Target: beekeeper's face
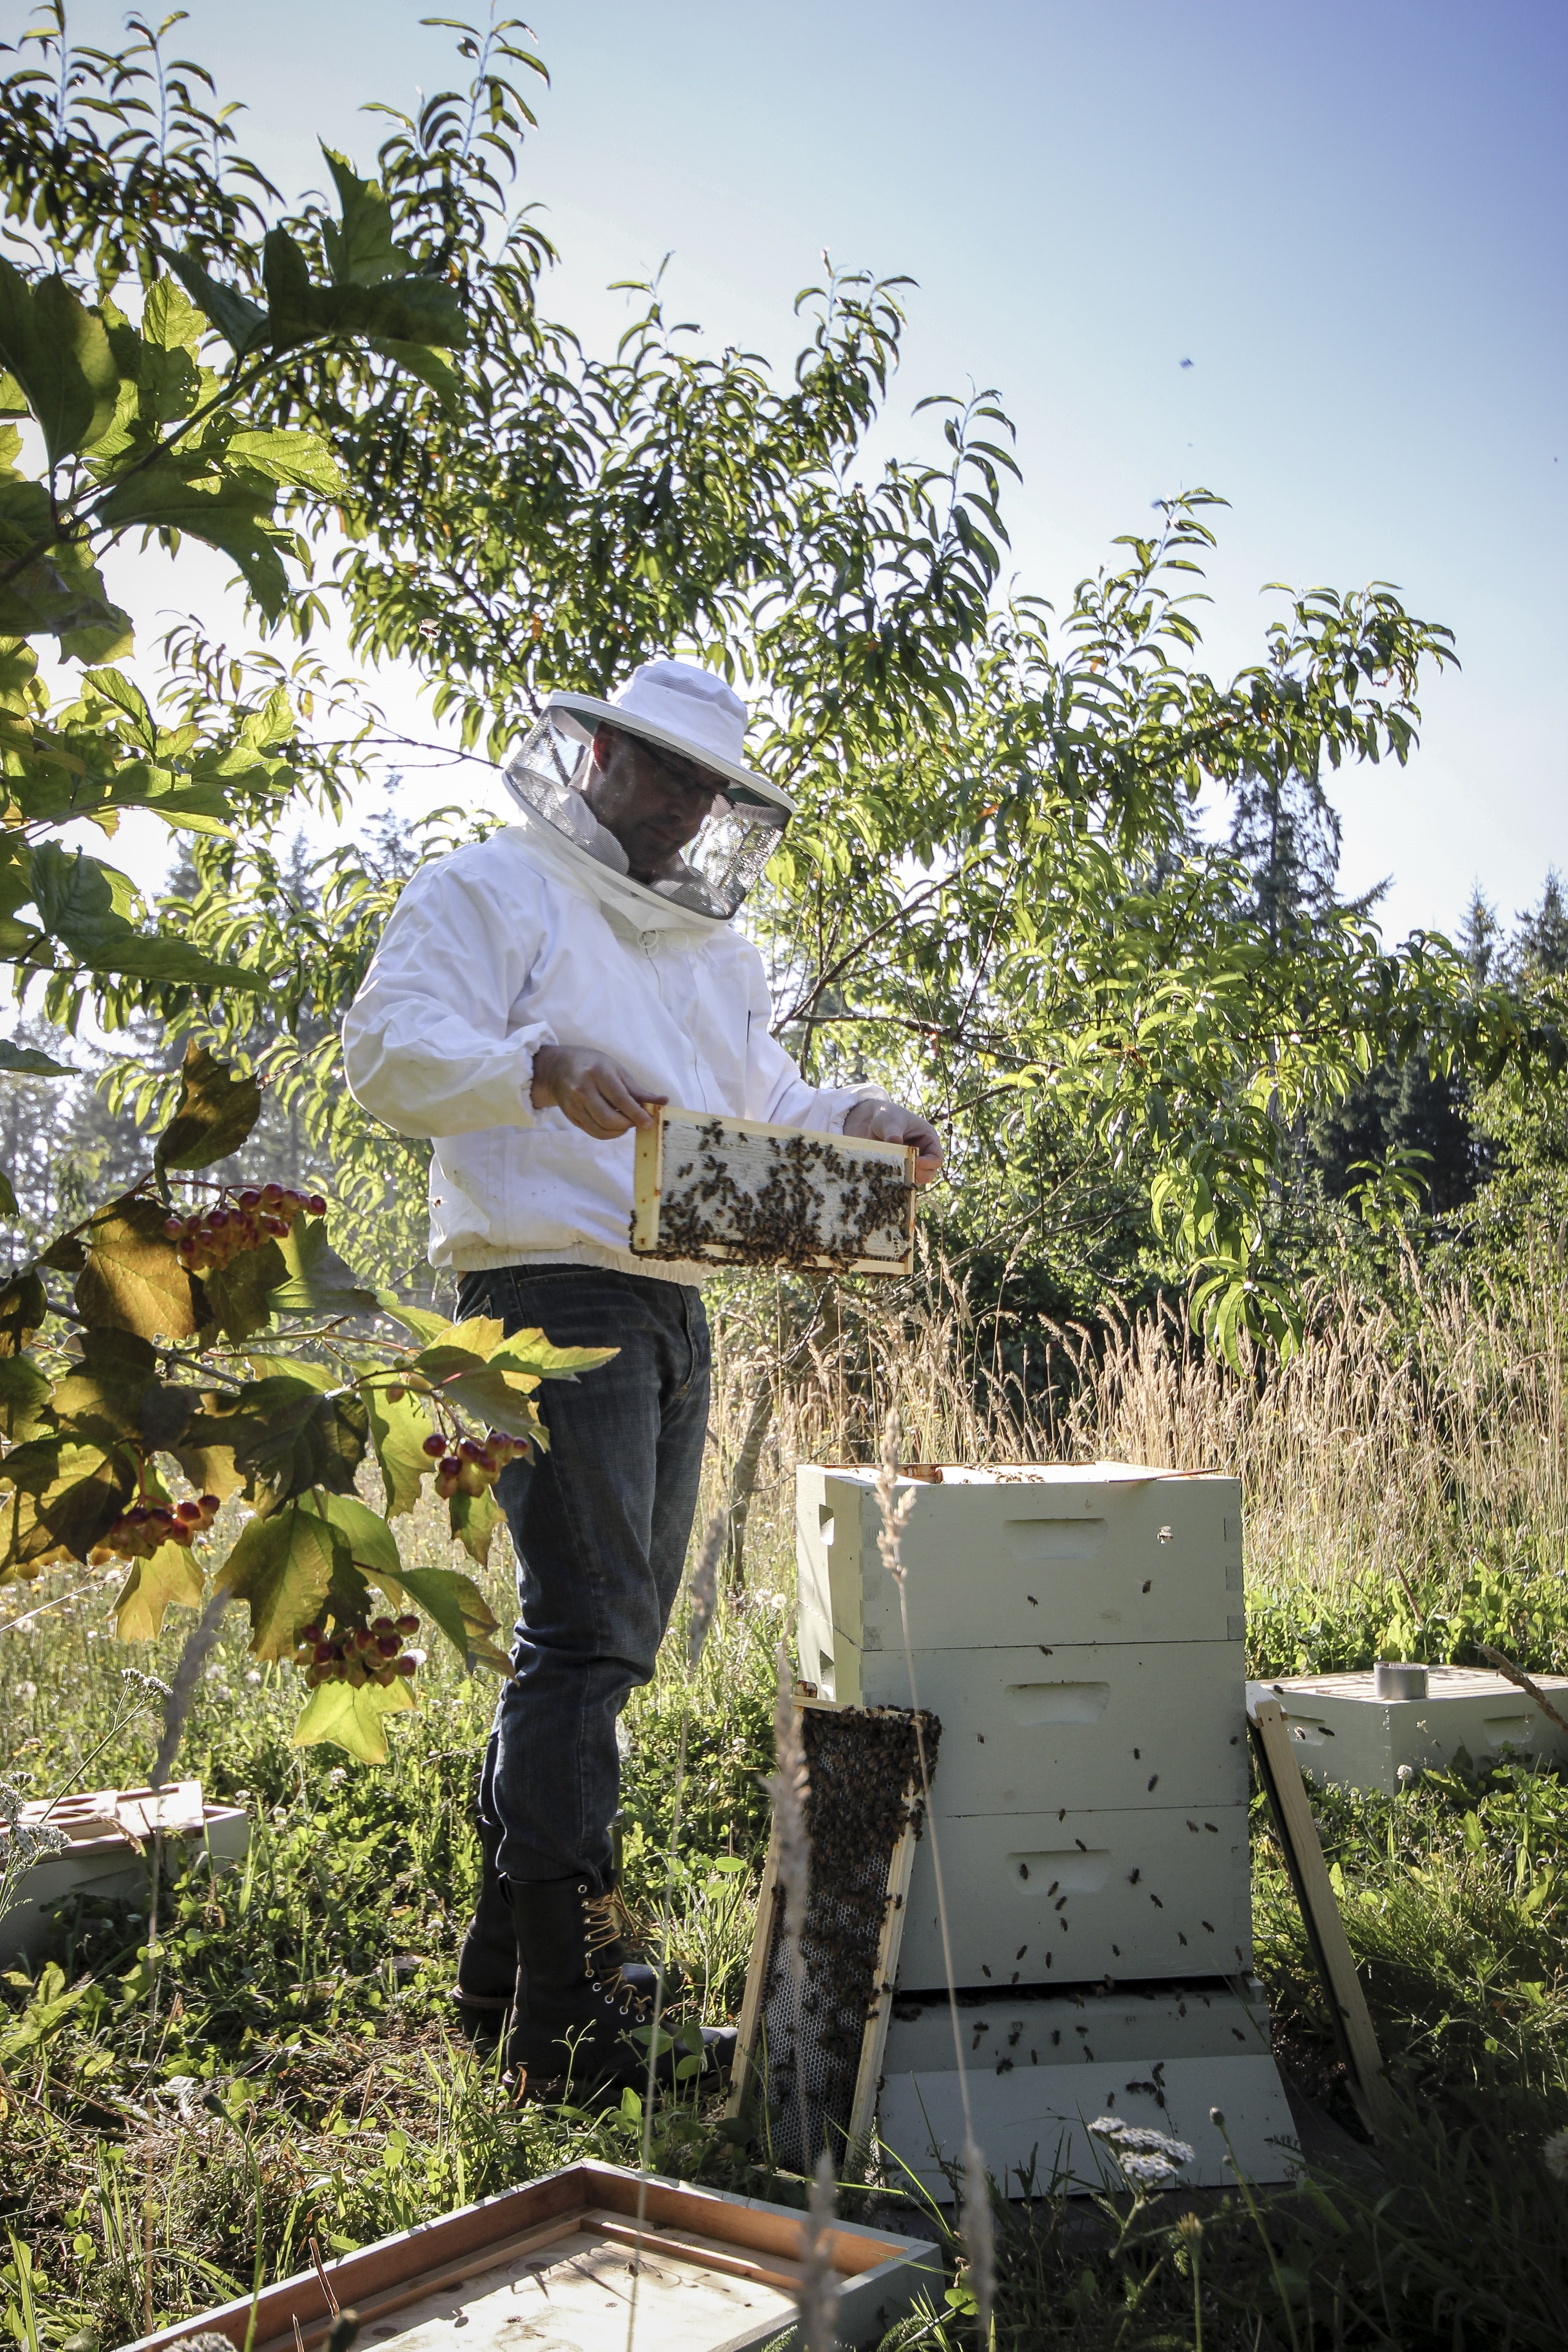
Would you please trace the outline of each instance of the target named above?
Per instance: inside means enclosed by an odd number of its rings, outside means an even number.
[[[723,788],[719,778],[695,761],[611,725],[601,725],[595,733],[593,761],[584,793],[595,818],[614,835],[626,854],[632,878],[644,884],[668,874],[679,864],[681,851],[696,837]]]

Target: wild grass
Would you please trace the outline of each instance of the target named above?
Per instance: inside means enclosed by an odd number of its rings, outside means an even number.
[[[233,1612],[200,1683],[177,1769],[251,1813],[252,1853],[243,1872],[169,1879],[152,1949],[145,1905],[102,1906],[63,1921],[46,1971],[14,1970],[0,1989],[0,2320],[17,2342],[103,2347],[299,2266],[310,2243],[337,2252],[591,2151],[635,2164],[644,2122],[636,2095],[604,2116],[517,2109],[448,2029],[445,1992],[478,1870],[468,1803],[493,1694],[434,1651],[384,1773],[289,1744],[298,1696],[288,1670],[253,1665]],[[748,1948],[764,1831],[775,1644],[788,1627],[795,1460],[873,1460],[889,1405],[919,1459],[1123,1458],[1237,1471],[1244,1484],[1254,1667],[1356,1665],[1391,1646],[1452,1656],[1490,1639],[1535,1669],[1565,1661],[1563,1400],[1567,1315],[1544,1287],[1413,1297],[1401,1314],[1325,1297],[1303,1356],[1282,1370],[1216,1369],[1172,1319],[1039,1335],[1026,1390],[1016,1332],[976,1329],[952,1288],[841,1297],[755,1281],[728,1285],[716,1305],[718,1383],[701,1519],[730,1499],[750,1440],[757,1465],[741,1588],[724,1591],[695,1677],[677,1642],[625,1717],[625,1853],[632,1902],[650,1921],[661,1902],[681,1720],[689,1733],[671,1945],[695,2015],[732,2016]],[[1174,2229],[1184,2200],[1103,2221],[1048,2193],[997,2212],[995,2345],[1435,2348],[1556,2345],[1568,2281],[1568,2194],[1542,2159],[1548,2136],[1568,2126],[1567,1790],[1554,1774],[1433,1778],[1396,1798],[1314,1796],[1352,1942],[1408,2118],[1370,2177],[1316,2175],[1305,2191],[1268,2200],[1268,2243],[1237,2200],[1204,2200],[1202,2237]],[[88,1766],[121,1694],[104,1585],[63,1572],[0,1597],[5,1767],[40,1790],[144,1778],[157,1738],[156,1710],[138,1714]],[[1303,2086],[1353,2130],[1321,1995],[1266,1815],[1253,1835],[1257,1943],[1286,2062]],[[662,2105],[652,2120],[656,2167],[804,2202],[806,2186],[766,2176],[712,2110]],[[921,2324],[931,2347],[977,2342],[961,2250],[943,2216],[925,2216],[949,2252],[952,2295]],[[190,1617],[132,1657],[167,1680]],[[439,1525],[419,1516],[405,1537],[427,1559],[447,1556]],[[510,1567],[499,1546],[489,1581],[503,1615]]]

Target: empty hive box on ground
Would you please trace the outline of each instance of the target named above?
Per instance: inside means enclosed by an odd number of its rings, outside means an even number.
[[[336,2308],[353,2309],[361,2325],[360,2345],[382,2352],[431,2352],[445,2347],[559,2347],[561,2352],[626,2352],[634,2267],[637,2263],[635,2352],[750,2352],[767,2344],[795,2345],[796,2290],[802,2275],[803,2215],[791,2209],[653,2177],[641,2184],[633,2171],[587,2161],[508,2191],[259,2291],[188,2319],[142,2339],[126,2352],[168,2352],[191,2335],[216,2333],[253,2352],[309,2352],[324,2341]],[[839,2281],[837,2339],[846,2346],[875,2345],[924,2293],[939,2294],[943,2276],[935,2246],[841,2221],[829,2231],[827,2255]]]
[[[1568,1737],[1525,1692],[1499,1674],[1466,1667],[1433,1666],[1288,1678],[1249,1687],[1280,1699],[1301,1769],[1312,1777],[1336,1785],[1393,1794],[1401,1786],[1400,1774],[1450,1768],[1461,1751],[1475,1765],[1494,1760],[1504,1751],[1568,1765]],[[1531,1677],[1560,1712],[1568,1717],[1568,1677]]]
[[[799,1269],[893,1275],[908,1273],[913,1256],[914,1152],[908,1147],[662,1107],[652,1127],[639,1131],[636,1142],[631,1246],[633,1254],[668,1260],[770,1265]]]
[[[1257,1990],[1244,1993],[1252,1955],[1240,1503],[1237,1481],[1102,1463],[1088,1467],[945,1468],[899,1483],[911,1505],[900,1542],[910,1656],[906,1656],[899,1590],[878,1552],[880,1510],[871,1469],[803,1467],[796,1477],[800,1671],[840,1706],[910,1705],[910,1686],[942,1725],[942,1763],[932,1780],[931,1834],[916,1845],[897,1969],[898,2001],[883,2056],[879,2110],[884,2139],[930,2182],[962,2143],[957,2061],[932,2021],[945,2003],[946,1974],[931,1842],[940,1848],[953,1977],[966,2001],[992,1999],[1017,2009],[1018,2042],[991,2056],[978,2093],[994,2127],[984,2150],[994,2169],[1040,2161],[1095,2185],[1083,2126],[1106,2111],[1171,2128],[1198,2150],[1198,2178],[1218,2179],[1224,2142],[1207,2120],[1211,2105],[1237,2116],[1237,2155],[1258,2179],[1287,2177],[1289,2117]],[[1125,2004],[1126,2020],[1086,2044],[1052,2005],[1104,1997]],[[1090,2083],[1050,2035],[1069,2031],[1106,2077]]]
[[[187,1854],[205,1853],[215,1869],[243,1860],[249,1847],[249,1822],[242,1810],[204,1801],[201,1783],[195,1780],[152,1788],[87,1792],[49,1803],[24,1805],[19,1817],[23,1827],[37,1827],[46,1822],[66,1839],[64,1848],[36,1862],[21,1877],[14,1904],[0,1918],[0,1955],[36,1959],[45,1951],[57,1918],[67,1916],[71,1903],[90,1898],[131,1902],[147,1895],[149,1840],[156,1833],[179,1843]]]

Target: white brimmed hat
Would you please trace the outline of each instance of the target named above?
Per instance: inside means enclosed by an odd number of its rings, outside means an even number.
[[[716,673],[685,662],[666,659],[642,663],[609,701],[571,692],[552,694],[543,709],[586,742],[599,725],[616,726],[689,759],[724,780],[724,797],[733,804],[761,806],[793,814],[795,804],[786,793],[745,765],[742,758],[748,714],[745,701]]]

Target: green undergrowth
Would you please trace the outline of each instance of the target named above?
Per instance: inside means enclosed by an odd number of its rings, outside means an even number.
[[[1405,1580],[1367,1575],[1323,1588],[1307,1584],[1250,1586],[1247,1608],[1248,1672],[1260,1678],[1350,1671],[1386,1659],[1486,1665],[1483,1644],[1497,1649],[1527,1672],[1568,1673],[1568,1570],[1542,1568],[1523,1556],[1508,1560],[1474,1558]]]
[[[468,1805],[494,1689],[433,1657],[382,1773],[289,1742],[294,1696],[285,1671],[252,1666],[229,1624],[189,1719],[179,1768],[252,1816],[248,1863],[215,1877],[202,1864],[160,1888],[155,1941],[145,1899],[62,1917],[49,1954],[0,1981],[0,2329],[20,2345],[108,2347],[310,2263],[350,2248],[586,2155],[635,2163],[643,2123],[635,2095],[604,2115],[520,2110],[450,2029],[447,1991],[479,1864]],[[1542,2152],[1568,2122],[1568,1790],[1553,1772],[1516,1766],[1427,1777],[1393,1799],[1314,1790],[1313,1805],[1405,2122],[1394,2141],[1365,2149],[1280,1858],[1260,1804],[1253,1815],[1257,1951],[1289,2073],[1345,2136],[1295,2193],[1189,2198],[1106,2210],[1042,2193],[997,2209],[997,2346],[1196,2347],[1210,2352],[1361,2346],[1418,2352],[1557,2345],[1568,2291],[1568,2195]],[[674,1644],[626,1717],[625,1853],[633,1905],[654,1930],[669,1879],[672,1954],[686,1974],[688,2015],[732,2017],[749,1947],[763,1843],[777,1602],[722,1609],[695,1679]],[[142,1779],[156,1738],[151,1701],[88,1767],[121,1700],[121,1657],[101,1633],[102,1595],[80,1598],[2,1636],[11,1766],[42,1790]],[[1492,1639],[1530,1667],[1557,1663],[1554,1581],[1469,1569],[1416,1600],[1434,1658]],[[1253,1621],[1254,1672],[1370,1664],[1407,1595],[1259,1595]],[[764,2173],[716,2108],[672,2103],[654,2116],[654,2161],[661,2170],[799,2202],[803,2184]],[[926,2212],[953,2282],[918,2340],[940,2348],[978,2344],[963,2254],[942,2215]],[[670,1874],[668,1847],[683,1714],[689,1729],[681,1843]],[[167,1678],[184,1627],[136,1657]],[[847,2187],[847,2200],[887,2220],[897,2200]],[[1202,2236],[1173,2227],[1194,2206]]]

